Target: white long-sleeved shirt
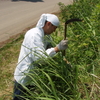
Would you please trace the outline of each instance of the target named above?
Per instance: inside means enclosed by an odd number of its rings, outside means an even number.
[[[45,53],[50,56],[52,56],[56,54],[55,50],[53,49],[55,48],[51,48],[46,50],[47,44],[48,46],[48,41],[45,37],[44,32],[42,28],[39,29],[38,27],[34,28],[33,28],[28,31],[25,35],[24,41],[23,42],[21,46],[21,50],[19,56],[18,63],[16,69],[15,68],[14,78],[18,83],[26,85],[30,80],[30,78],[26,75],[25,74],[25,73],[29,73],[29,71],[33,68],[35,67],[31,64],[38,59],[39,59],[39,55],[40,56],[48,57],[45,55]]]

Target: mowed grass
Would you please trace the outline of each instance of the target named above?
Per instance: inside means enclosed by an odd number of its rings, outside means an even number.
[[[17,63],[20,50],[21,45],[24,37],[24,35],[26,32],[28,30],[34,26],[34,25],[30,27],[29,27],[22,31],[16,40],[12,40],[12,42],[6,44],[4,47],[0,48],[0,73],[1,71],[0,76],[0,100],[12,100],[13,87],[14,77],[14,71],[16,67]]]
[[[6,46],[1,49],[0,50],[0,73],[1,71],[0,76],[0,100],[10,100],[13,88],[13,75],[16,65],[19,53],[20,47],[22,42],[22,38],[24,37],[20,37],[20,38],[12,43],[7,44]]]

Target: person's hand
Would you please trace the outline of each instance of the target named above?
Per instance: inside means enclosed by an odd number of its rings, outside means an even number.
[[[57,46],[59,50],[63,50],[67,49],[68,45],[68,39],[64,40],[62,40]]]

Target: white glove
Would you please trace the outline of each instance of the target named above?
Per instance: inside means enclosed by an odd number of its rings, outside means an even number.
[[[68,45],[68,39],[64,40],[62,40],[57,46],[59,50],[63,50],[67,49]]]

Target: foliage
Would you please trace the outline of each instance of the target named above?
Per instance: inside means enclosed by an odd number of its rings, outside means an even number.
[[[98,29],[100,20],[98,17],[99,17],[99,10],[100,12],[98,4],[99,2],[100,4],[99,0],[95,1],[91,0],[79,0],[79,2],[74,3],[73,6],[69,5],[70,6],[64,7],[66,6],[60,3],[61,4],[59,4],[61,8],[61,16],[62,16],[66,19],[64,20],[68,19],[66,20],[73,18],[79,18],[83,20],[82,24],[80,21],[79,23],[77,22],[71,23],[68,28],[68,33],[70,34],[67,34],[70,40],[69,49],[67,52],[67,57],[71,58],[70,62],[71,61],[75,63],[76,62],[77,64],[81,62],[85,62],[87,66],[89,63],[90,65],[94,63],[91,63],[98,58],[99,52],[99,46],[100,36],[98,31],[100,30]],[[66,14],[64,10],[66,9]],[[97,26],[98,24],[98,28]],[[76,60],[77,58],[77,62]],[[84,5],[86,6],[83,6]],[[64,15],[65,14],[67,15]]]
[[[13,84],[13,75],[16,65],[17,62],[20,49],[23,38],[22,34],[18,39],[15,40],[17,41],[14,41],[5,45],[4,47],[0,48],[0,73],[1,71],[0,78],[0,100],[12,100],[9,98],[12,98]]]
[[[32,70],[30,71],[32,72],[27,75],[31,78],[32,81],[30,82],[33,83],[35,87],[35,90],[33,91],[28,90],[31,95],[32,96],[25,96],[29,99],[39,100],[43,98],[43,100],[45,99],[47,100],[51,99],[49,100],[70,100],[71,98],[75,98],[76,90],[76,80],[75,78],[77,77],[74,78],[75,75],[76,77],[75,68],[65,62],[62,57],[62,54],[59,54],[57,55],[52,59],[51,57],[48,57],[48,59],[43,58],[42,61],[44,63],[40,63],[40,61],[35,62],[34,65],[35,68]],[[60,60],[58,62],[58,60],[60,56]]]
[[[75,2],[74,1],[73,5],[69,5],[67,6],[62,3],[59,3],[59,4],[61,11],[60,15],[61,25],[59,26],[59,30],[57,30],[53,36],[52,36],[55,43],[54,44],[58,43],[63,38],[65,21],[74,18],[78,18],[84,20],[81,22],[76,22],[70,23],[67,27],[67,36],[69,40],[69,47],[66,51],[66,55],[67,61],[64,61],[61,53],[60,53],[53,58],[48,57],[50,58],[47,59],[43,58],[43,63],[45,64],[41,64],[38,62],[36,69],[32,70],[34,74],[28,74],[36,88],[34,91],[31,91],[28,93],[33,94],[27,98],[38,100],[85,100],[89,100],[93,99],[98,100],[100,97],[99,93],[100,93],[99,83],[98,79],[100,69],[99,67],[100,65],[100,47],[99,42],[100,44],[99,25],[100,21],[99,16],[100,12],[99,8],[100,2],[99,0],[80,0]]]
[[[78,18],[84,20],[81,22],[75,22],[68,24],[67,31],[67,36],[69,40],[69,44],[65,57],[67,60],[63,59],[62,53],[59,53],[52,58],[48,56],[48,59],[42,57],[42,61],[38,61],[34,63],[34,69],[28,75],[31,79],[35,87],[31,90],[24,86],[22,86],[26,89],[27,93],[24,94],[23,98],[26,98],[26,100],[99,100],[100,96],[100,67],[99,69],[100,63],[100,28],[99,30],[100,22],[100,0],[75,0],[77,1],[72,4],[67,6],[60,2],[59,4],[61,11],[59,18],[60,18],[61,22],[61,24],[57,30],[52,36],[53,40],[53,45],[55,46],[59,41],[63,39],[65,21],[74,18]],[[4,57],[3,50],[1,50],[0,58],[5,61],[6,60]],[[6,51],[5,54],[6,54],[6,58],[10,57],[11,59],[11,56],[9,56],[12,51]],[[17,54],[18,57],[18,51],[16,51],[16,45],[14,43],[15,52],[13,56]],[[5,66],[4,62],[0,61],[1,65]],[[0,69],[1,73],[3,67],[0,68]],[[21,43],[18,44],[17,45],[19,47]],[[2,82],[3,80],[2,78],[0,81]],[[7,62],[12,62],[8,60]],[[0,77],[3,77],[3,73],[2,76]]]

